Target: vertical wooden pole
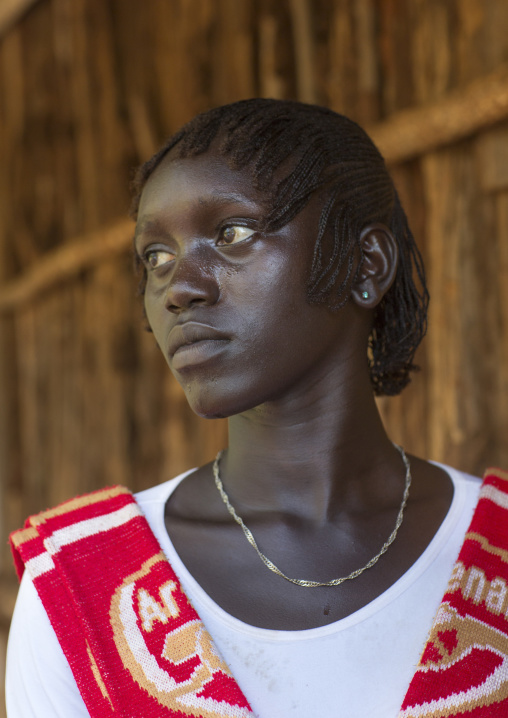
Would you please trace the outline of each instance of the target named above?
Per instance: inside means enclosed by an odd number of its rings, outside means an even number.
[[[315,73],[312,28],[312,24],[308,0],[290,0],[290,5],[292,18],[295,59],[297,82],[298,99],[303,102],[311,103],[315,103],[317,98],[316,93],[314,71]]]

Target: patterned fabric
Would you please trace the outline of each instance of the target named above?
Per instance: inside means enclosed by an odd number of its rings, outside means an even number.
[[[467,718],[508,717],[508,473],[490,469],[485,475],[477,507],[415,674],[399,714],[399,718]]]
[[[189,601],[129,491],[118,486],[78,498],[29,519],[25,528],[10,536],[19,577],[26,567],[42,600],[92,718],[119,716],[227,718],[249,718],[253,713]],[[475,513],[417,668],[398,718],[508,718],[508,472],[487,471]]]
[[[36,588],[67,659],[90,715],[95,718],[142,716],[146,718],[252,718],[253,712],[182,589],[178,580],[130,492],[122,487],[114,487],[75,499],[29,519],[24,528],[12,534],[11,541],[18,577],[27,570]]]

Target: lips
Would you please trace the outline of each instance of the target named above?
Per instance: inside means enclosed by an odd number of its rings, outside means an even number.
[[[221,352],[230,339],[228,335],[210,326],[194,322],[187,322],[174,326],[168,336],[168,352],[173,368],[180,369],[187,365],[201,363]]]

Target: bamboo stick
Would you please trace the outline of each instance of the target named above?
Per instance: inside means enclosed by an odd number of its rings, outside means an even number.
[[[281,99],[284,97],[284,80],[277,71],[277,23],[276,18],[272,15],[269,14],[261,16],[259,20],[259,72],[261,95],[268,98]]]
[[[83,270],[94,265],[101,260],[126,250],[132,242],[133,230],[133,223],[129,220],[122,220],[107,228],[92,232],[49,253],[18,279],[12,281],[4,286],[0,293],[0,312],[10,311],[29,301],[39,293],[58,283],[66,280],[74,276]]]
[[[442,100],[428,105],[398,112],[385,121],[366,128],[389,164],[399,163],[469,136],[480,130],[508,117],[508,65],[503,64],[493,73],[473,82],[463,90],[453,92]]]
[[[314,58],[309,4],[307,0],[290,0],[290,6],[292,18],[294,43],[296,50],[294,59],[296,67],[298,99],[303,102],[312,103],[316,103],[316,94],[314,76]]]
[[[1,0],[0,5],[0,35],[7,31],[14,23],[20,19],[24,12],[30,8],[38,0]]]
[[[9,577],[1,576],[0,579],[0,624],[7,623],[11,618],[19,587],[17,581]]]
[[[508,118],[508,65],[502,65],[496,72],[472,83],[464,90],[452,93],[441,101],[422,107],[398,112],[389,119],[368,128],[369,133],[380,149],[388,164],[396,164],[466,137],[503,119]],[[104,258],[127,249],[131,240],[133,229],[131,221],[122,220],[106,229],[91,233],[49,253],[33,267],[18,279],[12,281],[0,290],[0,312],[10,311],[30,300],[37,294],[55,284],[71,277]]]

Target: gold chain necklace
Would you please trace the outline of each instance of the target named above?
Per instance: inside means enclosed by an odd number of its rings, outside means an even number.
[[[366,570],[373,567],[394,541],[402,523],[404,510],[406,505],[412,478],[409,461],[402,447],[393,444],[400,453],[406,469],[405,486],[402,500],[394,527],[389,537],[380,550],[366,565],[359,569],[352,571],[349,575],[326,582],[290,578],[285,574],[265,555],[259,549],[252,533],[232,506],[226,493],[219,475],[219,462],[223,452],[219,450],[213,465],[213,472],[215,483],[224,503],[233,519],[240,525],[247,540],[255,550],[262,561],[271,571],[288,581],[299,586],[306,587],[336,586],[346,581],[358,577]]]

